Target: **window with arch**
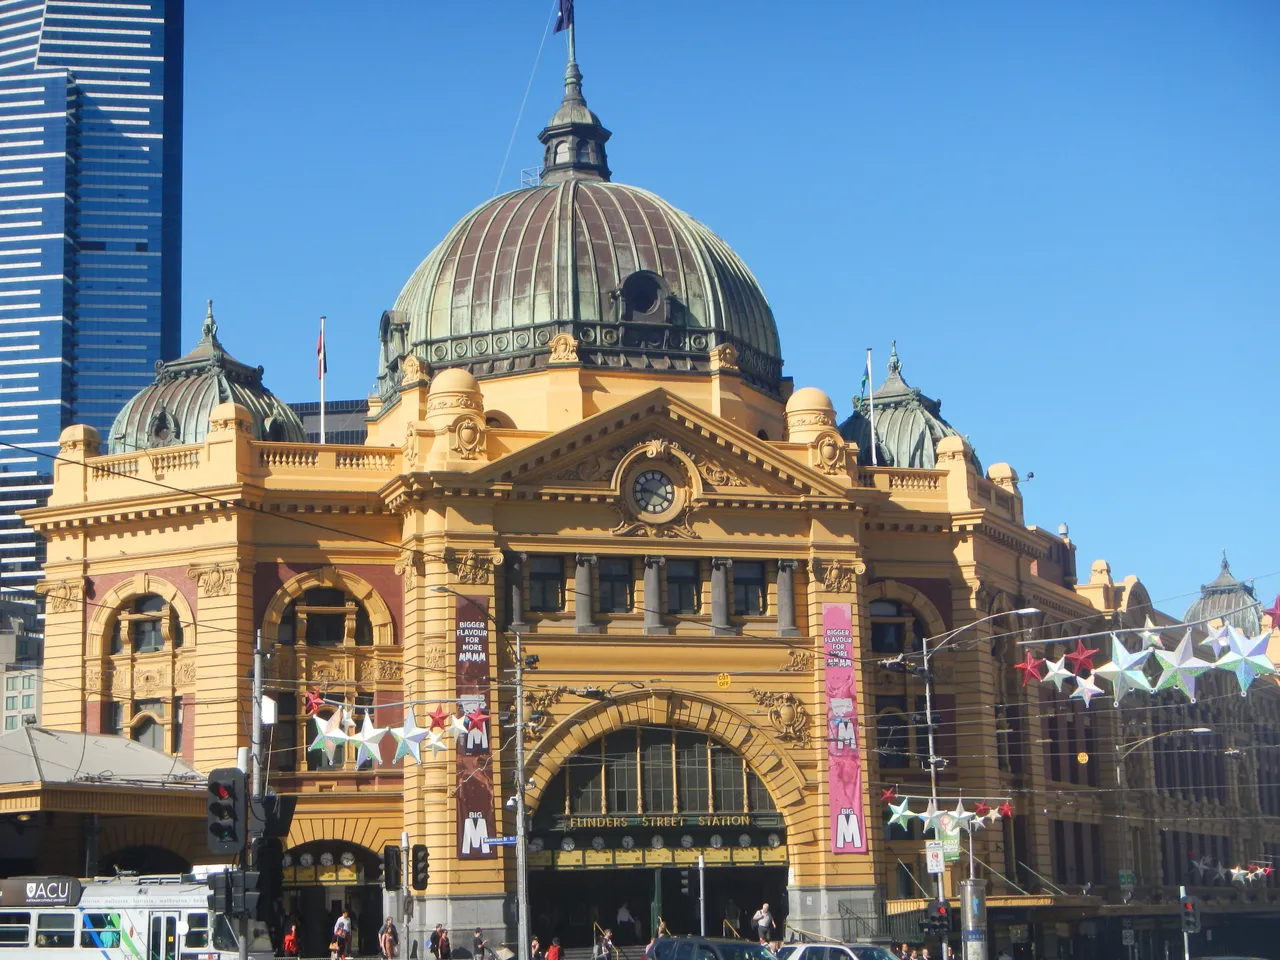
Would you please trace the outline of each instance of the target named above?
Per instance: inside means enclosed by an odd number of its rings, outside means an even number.
[[[117,611],[112,626],[110,653],[122,653],[127,648],[136,653],[158,652],[168,644],[175,648],[181,647],[183,643],[183,629],[173,605],[157,594],[144,594],[135,598],[123,608]]]
[[[145,746],[161,751],[165,750],[165,730],[163,724],[149,716],[144,718],[133,726],[130,733],[131,739]]]
[[[658,727],[629,727],[604,736],[570,758],[549,785],[537,813],[541,821],[552,817],[606,814],[774,813],[777,809],[763,781],[735,750],[702,733]]]
[[[373,646],[373,625],[365,607],[350,591],[340,587],[314,587],[305,591],[299,599],[290,602],[281,618],[277,635],[277,642],[284,645],[302,645],[313,647]]]
[[[871,620],[871,647],[873,652],[887,654],[904,653],[919,649],[921,640],[929,636],[927,627],[922,618],[908,605],[895,600],[880,599],[869,602],[869,612]]]

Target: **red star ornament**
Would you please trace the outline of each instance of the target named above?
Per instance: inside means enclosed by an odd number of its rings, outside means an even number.
[[[476,729],[480,724],[487,723],[489,719],[489,715],[485,714],[481,708],[477,707],[473,712],[466,714],[466,718],[469,722],[471,729]]]
[[[1003,818],[1009,818],[1013,816],[1013,810],[1011,804],[1006,800],[998,809],[998,811]]]
[[[1024,662],[1015,664],[1015,668],[1022,673],[1022,685],[1024,689],[1033,679],[1038,682],[1043,680],[1041,669],[1045,661],[1043,658],[1037,658],[1031,651],[1026,650]]]
[[[1274,872],[1274,868],[1270,866],[1267,866],[1263,868],[1264,875],[1269,876]]]
[[[323,698],[318,692],[308,691],[305,696],[305,712],[314,715],[324,704]]]
[[[1092,672],[1094,668],[1093,657],[1099,653],[1098,649],[1086,647],[1081,640],[1077,640],[1076,650],[1065,654],[1066,658],[1071,664],[1074,673],[1078,676],[1082,676],[1085,670]]]
[[[1261,611],[1271,617],[1272,630],[1280,628],[1280,594],[1277,594],[1272,607]]]
[[[896,787],[891,787],[887,789],[882,789],[882,802],[888,803],[897,798]]]
[[[435,710],[427,714],[427,717],[430,722],[430,729],[444,729],[449,721],[449,715],[439,704]]]
[[[985,801],[981,801],[976,804],[974,811],[976,817],[980,818],[985,817],[990,813],[991,807]]]

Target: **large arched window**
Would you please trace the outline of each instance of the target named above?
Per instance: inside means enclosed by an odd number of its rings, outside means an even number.
[[[134,598],[129,604],[117,611],[112,627],[111,644],[111,654],[123,652],[126,646],[135,653],[144,653],[161,651],[167,642],[176,648],[183,645],[183,628],[172,605],[158,594],[144,594]]]
[[[315,587],[305,591],[299,599],[290,603],[281,618],[276,641],[284,645],[301,644],[311,647],[372,646],[374,641],[373,630],[369,615],[363,604],[350,591],[337,587]]]
[[[880,599],[869,602],[869,610],[871,621],[871,648],[874,653],[889,654],[904,653],[919,649],[922,640],[929,636],[926,625],[920,616],[908,605],[895,600]]]
[[[152,717],[146,716],[134,726],[130,733],[131,739],[143,745],[153,749],[163,751],[165,747],[165,729],[163,725]]]

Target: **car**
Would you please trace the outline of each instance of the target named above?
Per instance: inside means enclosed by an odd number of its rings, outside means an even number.
[[[896,960],[892,953],[881,946],[870,944],[851,943],[847,944],[831,943],[785,944],[777,953],[778,960]]]
[[[688,936],[684,937],[665,937],[657,939],[654,944],[654,960],[775,960],[774,954],[767,948],[755,942],[737,939]]]

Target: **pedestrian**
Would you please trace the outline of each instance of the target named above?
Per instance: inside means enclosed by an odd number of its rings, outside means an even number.
[[[924,946],[921,953],[921,960],[931,960],[928,948]]]
[[[296,921],[290,921],[287,926],[283,939],[283,952],[286,957],[298,957],[298,929]]]
[[[635,919],[629,909],[629,904],[625,900],[618,909],[616,916],[616,922],[619,932],[619,942],[625,944],[636,943],[635,930]]]
[[[451,944],[446,930],[441,927],[438,948],[440,960],[451,960],[452,955],[451,948]]]
[[[547,956],[546,960],[562,960],[562,949],[558,937],[553,937],[551,944],[547,951]]]
[[[382,957],[386,960],[393,960],[396,954],[396,948],[398,944],[398,932],[391,918],[387,917],[379,933],[378,940]]]
[[[736,937],[741,937],[740,926],[741,910],[736,904],[733,898],[729,898],[726,903],[724,910],[724,925],[726,928],[724,931],[725,936]]]
[[[910,955],[910,960],[921,960],[920,955],[918,949],[912,948]]]
[[[530,947],[530,954],[531,960],[545,960],[544,956],[544,952],[540,944],[539,936],[533,935]]]
[[[767,901],[762,906],[753,916],[753,923],[756,928],[760,944],[764,945],[769,942],[774,923]]]
[[[657,937],[655,936],[651,937],[647,945],[644,950],[644,956],[645,960],[654,960],[655,956],[656,943]]]
[[[910,950],[907,943],[902,943],[898,954],[899,960],[909,960],[910,956]]]
[[[601,935],[596,954],[597,960],[613,960],[614,952],[613,933],[611,929],[605,929]]]
[[[477,960],[485,960],[488,954],[488,941],[484,936],[481,928],[477,927],[473,937],[473,957]]]
[[[434,928],[429,937],[428,944],[428,952],[434,957],[439,958],[439,942],[443,929],[442,924],[437,923]]]
[[[335,943],[338,960],[343,960],[349,954],[352,936],[352,922],[349,911],[344,910],[335,922],[333,930],[333,938]]]
[[[667,937],[671,937],[671,934],[664,920],[660,917],[657,932],[657,937],[662,938]]]

